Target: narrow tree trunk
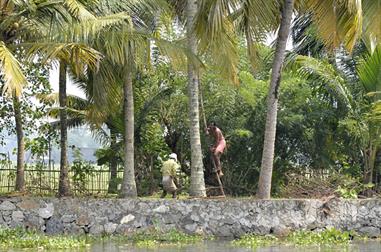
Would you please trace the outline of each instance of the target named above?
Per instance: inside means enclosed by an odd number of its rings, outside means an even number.
[[[108,193],[116,193],[117,191],[117,160],[116,151],[117,153],[116,146],[116,135],[115,131],[111,126],[110,131],[110,147],[113,154],[112,154],[110,162],[110,179],[108,189]]]
[[[66,108],[67,104],[66,85],[66,64],[61,61],[59,68],[59,92],[60,114],[60,132],[61,136],[60,143],[61,152],[60,161],[60,174],[58,195],[59,197],[66,196],[70,196],[70,187],[68,174],[67,159],[67,112]]]
[[[15,190],[21,192],[25,191],[25,187],[24,166],[24,159],[25,151],[24,134],[22,125],[21,104],[19,99],[20,98],[15,95],[13,97],[13,103],[15,122],[16,126],[17,146],[17,169]]]
[[[376,159],[377,149],[374,145],[370,144],[369,149],[365,151],[365,159],[364,176],[363,180],[364,184],[374,183],[373,182],[373,176],[375,165]]]
[[[200,135],[199,116],[199,82],[197,70],[190,60],[188,62],[188,84],[189,106],[190,132],[191,154],[191,175],[190,196],[199,196],[203,197],[206,196],[203,167]],[[197,54],[197,40],[193,31],[194,20],[197,10],[197,0],[187,0],[187,34],[188,46],[193,54]]]
[[[137,197],[137,191],[135,178],[134,163],[134,107],[133,94],[132,71],[133,71],[132,67],[131,60],[129,66],[127,66],[125,79],[124,84],[124,112],[125,134],[124,138],[125,142],[124,165],[123,183],[122,186],[121,196],[124,198],[133,198]]]
[[[290,27],[291,23],[294,0],[285,0],[283,5],[282,18],[278,35],[275,54],[273,61],[271,78],[270,87],[267,99],[267,113],[262,160],[257,196],[261,199],[270,199],[271,185],[273,165],[277,117],[277,109],[282,66],[285,56],[286,43],[290,32]]]

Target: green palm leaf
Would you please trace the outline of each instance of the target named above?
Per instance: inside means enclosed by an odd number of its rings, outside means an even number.
[[[300,76],[312,80],[317,81],[321,83],[326,86],[326,88],[343,101],[344,101],[348,108],[352,108],[353,97],[351,93],[346,86],[346,80],[340,75],[338,73],[334,67],[330,64],[328,62],[305,56],[300,56],[299,54],[296,58],[294,67]]]
[[[368,93],[373,92],[373,99],[380,99],[381,97],[380,93],[381,89],[381,46],[377,46],[376,49],[362,60],[358,67],[358,73],[360,81]]]
[[[5,82],[4,85],[3,92],[6,92],[11,95],[14,91],[17,97],[21,94],[22,88],[27,82],[27,81],[21,69],[20,64],[9,49],[8,49],[3,41],[0,41],[0,70]]]
[[[73,72],[77,75],[83,74],[87,66],[93,69],[97,69],[100,61],[104,56],[96,50],[84,44],[76,43],[64,43],[46,42],[48,43],[25,44],[25,46],[29,46],[28,54],[31,59],[37,55],[42,56],[43,61],[54,60],[58,59],[63,60],[70,63]]]
[[[376,44],[381,42],[381,14],[380,16],[381,10],[381,0],[363,0],[364,26],[364,31],[366,38],[365,40],[370,43],[370,48],[373,50]]]
[[[64,0],[64,5],[67,6],[70,13],[79,20],[81,21],[91,19],[95,19],[95,16],[90,12],[88,10],[82,3],[76,0]]]

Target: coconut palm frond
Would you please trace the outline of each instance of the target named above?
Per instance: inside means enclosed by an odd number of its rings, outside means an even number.
[[[37,55],[42,55],[42,61],[46,61],[56,59],[60,59],[70,63],[72,71],[77,75],[83,74],[87,66],[91,68],[96,70],[99,65],[99,61],[102,59],[103,55],[96,50],[84,44],[76,43],[64,43],[46,42],[48,43],[25,44],[25,46],[28,46],[28,54],[31,59]]]
[[[279,1],[255,0],[245,0],[240,6],[236,14],[233,14],[236,18],[237,25],[243,34],[250,33],[253,38],[263,38],[265,34],[269,32],[274,31],[278,28],[280,19],[280,14],[279,10],[280,8]]]
[[[67,127],[70,128],[77,128],[81,126],[85,125],[85,121],[83,119],[77,118],[68,118],[67,121]],[[57,130],[60,129],[60,122],[61,121],[58,120],[50,122],[51,127]]]
[[[238,83],[237,74],[238,55],[237,48],[238,43],[233,22],[230,16],[232,11],[236,9],[239,3],[238,1],[218,1],[214,0],[210,1],[204,0],[206,1],[201,1],[196,17],[194,30],[200,41],[198,49],[201,55],[208,51],[213,55],[212,59],[212,63],[219,66],[218,67],[221,76],[232,81],[234,83]]]
[[[381,90],[381,70],[380,72],[381,66],[381,46],[377,46],[375,50],[364,58],[361,62],[358,67],[358,73],[360,81],[368,93],[373,92],[373,99],[380,99],[381,97],[379,93]]]
[[[334,94],[340,99],[345,102],[346,106],[351,110],[353,99],[351,93],[346,86],[346,80],[341,76],[337,72],[332,65],[327,62],[323,61],[313,58],[305,56],[297,56],[295,60],[295,64],[294,66],[299,75],[305,78],[319,82],[326,86],[326,88]]]
[[[73,108],[67,107],[66,109],[68,117],[69,118],[80,118],[84,119],[86,117],[87,113],[85,110],[81,110]],[[59,115],[59,111],[63,109],[62,107],[53,107],[49,109],[48,115],[53,118],[58,119]]]
[[[380,16],[381,10],[381,0],[364,0],[362,1],[363,5],[363,11],[364,19],[363,23],[364,31],[365,41],[369,43],[366,43],[372,52],[374,50],[376,45],[381,42],[381,14]]]
[[[161,90],[154,95],[153,95],[151,99],[150,99],[145,102],[143,107],[139,114],[138,118],[136,120],[137,124],[135,128],[135,134],[138,144],[141,140],[141,133],[142,127],[147,121],[149,117],[147,116],[150,111],[160,103],[163,99],[164,98],[169,96],[173,91],[174,90],[170,88],[166,88]]]
[[[167,40],[161,39],[155,39],[155,44],[163,56],[164,57],[168,57],[172,66],[177,70],[183,70],[185,71],[187,67],[188,61],[192,64],[197,68],[203,68],[204,66],[201,60],[197,56],[192,53],[186,45],[184,40],[172,41],[171,42]]]
[[[80,1],[74,0],[64,0],[64,4],[68,9],[68,10],[72,15],[74,17],[81,21],[91,19],[96,19],[96,17],[90,12],[88,10]]]
[[[353,48],[356,42],[362,33],[362,25],[363,21],[362,4],[361,0],[347,0],[343,1],[331,0],[308,0],[306,3],[307,8],[312,14],[322,40],[327,47],[331,49],[337,48],[342,42],[348,51],[352,51]]]
[[[105,16],[101,16],[94,19],[87,19],[79,22],[67,23],[60,31],[56,36],[55,40],[60,41],[76,41],[87,42],[91,43],[100,33],[117,26],[124,25],[131,26],[132,23],[131,16],[124,12],[112,14]]]
[[[21,94],[22,88],[27,82],[26,78],[23,73],[19,62],[12,53],[7,47],[3,41],[0,41],[0,71],[2,75],[4,80],[4,84],[3,91],[10,95],[14,92],[17,97]]]
[[[308,55],[314,57],[319,58],[325,53],[325,49],[324,45],[318,35],[318,32],[314,23],[312,19],[312,15],[309,13],[307,14],[303,14],[295,18],[293,22],[292,28],[292,32],[293,52],[302,55]]]
[[[99,143],[103,145],[108,146],[110,143],[110,137],[108,132],[102,127],[100,127],[96,125],[89,125],[89,126],[91,133],[92,137]],[[120,148],[123,148],[121,145]]]
[[[59,103],[59,93],[51,93],[49,94],[38,94],[37,93],[36,98],[42,102],[47,103],[58,105]]]

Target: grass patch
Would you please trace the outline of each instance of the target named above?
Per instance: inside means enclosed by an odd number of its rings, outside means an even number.
[[[300,231],[292,233],[286,237],[285,241],[290,244],[303,246],[308,245],[345,245],[350,243],[354,236],[354,233],[350,232],[343,232],[334,228],[330,228],[325,230],[321,232],[305,231]]]
[[[80,236],[76,237],[68,236],[50,236],[43,234],[39,233],[36,231],[30,231],[24,230],[20,228],[12,229],[0,228],[0,248],[30,248],[53,249],[61,249],[78,248],[87,246],[86,237]]]
[[[285,237],[281,238],[271,235],[262,236],[254,235],[245,235],[240,238],[236,240],[232,241],[233,245],[243,247],[247,247],[254,248],[271,246],[278,245],[310,246],[315,245],[345,245],[349,244],[355,235],[353,232],[343,232],[334,228],[330,228],[320,232],[306,231],[299,231],[291,233]]]

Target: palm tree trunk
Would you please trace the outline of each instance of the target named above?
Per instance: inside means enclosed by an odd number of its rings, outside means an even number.
[[[257,196],[261,199],[270,199],[273,164],[277,117],[277,109],[281,76],[281,70],[285,56],[285,52],[287,41],[290,31],[290,30],[294,0],[285,0],[284,3],[282,13],[282,18],[278,35],[275,53],[273,61],[271,78],[270,87],[267,99],[267,113],[262,160]]]
[[[116,193],[117,191],[117,158],[116,154],[112,154],[112,155],[110,158],[110,177],[108,189],[108,193]],[[115,131],[111,126],[110,131],[110,147],[112,152],[115,153],[116,153],[116,135]]]
[[[124,115],[125,131],[124,138],[125,142],[124,165],[123,181],[121,195],[124,198],[133,198],[137,197],[137,191],[135,179],[134,162],[134,107],[133,94],[132,71],[132,64],[129,64],[126,69],[126,74],[124,84]]]
[[[204,197],[206,195],[202,157],[199,120],[199,82],[197,70],[190,60],[188,62],[188,84],[189,106],[190,132],[191,154],[191,176],[190,195]],[[197,0],[187,0],[187,33],[188,47],[193,54],[197,55],[197,40],[193,28],[194,20],[197,10]]]
[[[60,143],[61,152],[60,161],[60,174],[59,185],[58,196],[62,197],[63,196],[70,196],[70,187],[68,174],[67,159],[67,113],[66,108],[67,104],[66,85],[66,64],[61,60],[59,68],[59,92],[60,114],[60,132],[61,136]]]
[[[21,104],[19,99],[20,98],[15,95],[13,95],[13,103],[15,122],[16,126],[17,146],[17,162],[16,181],[15,190],[18,191],[23,192],[25,189],[24,165],[25,146],[24,139],[24,134],[22,124],[21,108]]]
[[[370,146],[365,152],[365,159],[364,178],[363,177],[364,184],[374,183],[373,182],[373,176],[375,165],[376,160],[377,148],[372,144],[370,144]]]

